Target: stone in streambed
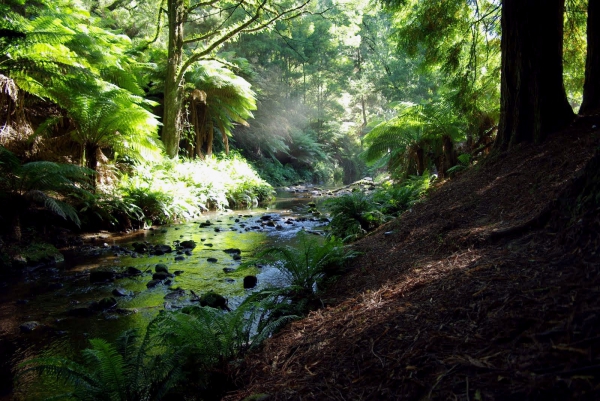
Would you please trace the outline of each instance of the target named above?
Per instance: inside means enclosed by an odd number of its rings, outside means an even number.
[[[111,309],[115,307],[117,303],[116,299],[113,297],[107,297],[102,299],[98,302],[98,306],[103,310]]]
[[[148,252],[148,245],[144,243],[139,243],[135,242],[131,244],[135,252],[140,253],[144,253]]]
[[[164,272],[165,273],[169,273],[168,268],[169,267],[165,264],[160,263],[155,266],[155,272],[158,273]]]
[[[154,279],[152,280],[146,284],[147,288],[151,288],[155,287],[163,282],[161,281],[163,280],[158,280]]]
[[[186,241],[182,241],[180,244],[181,247],[185,249],[194,249],[196,246],[196,242],[192,240],[188,240]]]
[[[243,282],[243,287],[246,289],[254,288],[257,284],[257,277],[252,275],[244,277]]]
[[[132,293],[122,288],[116,288],[111,292],[113,296],[120,297],[124,297],[132,295]]]
[[[114,271],[100,270],[94,270],[90,272],[90,282],[93,283],[98,283],[112,281],[115,279],[115,273]]]
[[[117,302],[115,298],[113,297],[106,297],[97,302],[95,302],[90,305],[90,309],[95,310],[99,310],[103,311],[106,310],[111,309],[117,306]]]
[[[165,280],[174,276],[174,275],[171,274],[166,272],[160,271],[162,272],[157,272],[153,274],[152,278],[154,279],[152,280]]]
[[[164,244],[162,245],[157,245],[152,252],[155,255],[159,255],[157,256],[163,255],[167,253],[172,253],[173,251],[172,247],[168,245]]]
[[[23,323],[20,327],[20,329],[22,333],[27,333],[32,332],[38,328],[39,326],[40,328],[40,323],[36,321],[30,321]]]
[[[230,254],[241,254],[241,250],[237,248],[227,248],[229,249],[224,249],[223,252]]]
[[[227,299],[221,295],[211,291],[206,293],[201,296],[199,301],[201,306],[206,306],[211,307],[216,309],[220,309],[229,310],[228,303]]]
[[[141,273],[143,272],[139,269],[130,266],[130,267],[127,268],[126,274],[130,276],[135,276],[143,274]]]

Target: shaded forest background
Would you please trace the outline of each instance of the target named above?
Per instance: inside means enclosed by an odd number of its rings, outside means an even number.
[[[263,389],[285,399],[296,384],[269,372],[281,352],[296,360],[307,386],[296,391],[335,391],[320,379],[336,373],[336,357],[317,367],[323,375],[309,371],[325,359],[309,345],[296,355],[294,326],[288,327],[255,362],[250,376],[233,365],[289,321],[325,304],[321,287],[353,255],[344,244],[368,236],[355,248],[366,251],[339,283],[329,322],[346,321],[348,301],[368,321],[379,316],[368,311],[373,303],[403,304],[405,286],[448,268],[450,280],[470,288],[457,266],[474,267],[480,309],[483,333],[507,327],[496,348],[533,329],[536,347],[519,348],[515,354],[536,361],[541,354],[557,364],[548,371],[532,362],[519,369],[568,375],[598,370],[591,362],[593,351],[568,346],[597,340],[596,316],[581,330],[548,327],[548,319],[514,319],[515,313],[536,313],[543,307],[548,316],[578,316],[575,298],[565,307],[554,300],[566,295],[558,283],[561,274],[542,277],[536,269],[560,267],[572,280],[570,286],[598,292],[584,280],[597,275],[590,258],[595,255],[598,175],[594,150],[600,105],[599,2],[579,0],[454,0],[437,3],[417,0],[225,1],[83,1],[5,0],[0,6],[5,17],[0,24],[0,178],[1,261],[3,272],[33,265],[30,244],[48,236],[65,242],[64,230],[129,230],[197,218],[206,210],[254,206],[273,198],[274,187],[301,183],[325,185],[358,182],[372,194],[354,193],[329,202],[330,222],[324,242],[305,242],[304,260],[295,249],[273,248],[260,256],[279,255],[281,267],[294,279],[291,288],[260,290],[232,312],[200,307],[162,314],[147,327],[145,337],[127,330],[115,344],[93,339],[80,364],[64,359],[32,360],[23,368],[24,374],[50,373],[69,380],[73,394],[88,394],[93,381],[95,395],[137,399],[206,392],[206,399],[221,397],[232,385],[234,379],[263,382],[231,396],[235,399]],[[505,394],[494,387],[510,379],[512,395],[552,394],[556,384],[523,380],[510,360],[496,360],[502,349],[479,360],[466,358],[472,369],[497,366],[490,376],[488,395]],[[344,369],[364,361],[385,365],[381,356],[410,337],[383,335],[402,327],[405,314],[384,317],[397,325],[377,337],[379,349],[356,328],[352,344],[367,344],[344,362]],[[439,387],[443,395],[456,394],[465,383],[450,373],[460,365],[446,366],[445,348],[436,350],[443,357],[424,360],[421,374],[430,396],[447,375],[453,382]],[[424,385],[414,380],[418,367],[397,362],[385,391],[408,381],[407,395],[422,399]],[[408,291],[422,311],[437,298],[460,299],[439,280],[432,287],[416,285]],[[452,326],[470,301],[458,301],[452,310],[436,307],[421,328],[428,331],[442,319]],[[529,296],[530,308],[516,303],[505,313],[486,312],[526,291],[543,292],[541,304]],[[305,322],[314,322],[307,342],[331,334],[334,344],[339,330],[324,326],[317,312]],[[594,395],[593,376],[585,376],[586,383],[565,389],[563,394]],[[491,260],[480,267],[461,256],[475,252]],[[470,377],[484,387],[485,376],[465,370],[467,399]],[[446,183],[425,202],[415,206],[439,180]],[[418,213],[409,213],[372,235],[367,235],[414,206]],[[462,334],[446,340],[462,339],[473,327],[463,318]],[[520,280],[503,266],[516,259]],[[555,358],[555,350],[573,352],[584,357]],[[489,350],[487,341],[473,345],[473,355]],[[358,376],[346,386],[366,391]],[[578,301],[582,309],[595,303],[597,296]],[[408,280],[389,282],[401,268]],[[126,386],[125,375],[133,375],[136,385]],[[424,269],[419,263],[439,258]],[[499,185],[499,178],[518,177]],[[320,216],[313,203],[309,212]],[[511,282],[500,287],[494,280]]]
[[[516,16],[526,11],[495,1],[454,1],[442,4],[416,1],[382,2],[356,1],[266,2],[190,2],[165,0],[159,3],[115,1],[46,2],[25,0],[3,2],[4,19],[0,38],[4,56],[0,66],[3,114],[1,144],[24,163],[44,160],[87,167],[93,196],[75,207],[80,210],[115,208],[129,220],[152,222],[175,220],[199,213],[204,208],[249,204],[268,198],[265,182],[254,176],[243,189],[211,191],[199,184],[195,187],[201,208],[157,185],[141,173],[151,168],[181,184],[171,160],[209,161],[240,156],[269,184],[351,182],[368,175],[400,179],[428,172],[443,177],[465,167],[490,150],[499,130],[497,146],[500,150],[524,140],[541,140],[548,132],[572,120],[583,99],[587,49],[587,2],[575,0],[553,4],[554,22],[537,30],[515,21],[510,30],[527,55],[520,66],[513,57],[508,35],[501,45],[501,12]],[[547,88],[529,98],[511,101],[508,87]],[[513,73],[524,82],[510,81],[512,67],[523,68],[530,59],[540,60],[530,75]],[[172,210],[155,210],[160,191]],[[540,115],[564,116],[556,121],[532,121]],[[562,111],[535,102],[545,98],[547,104],[561,104]],[[588,58],[588,72],[593,70],[592,57]],[[531,11],[541,6],[531,1]],[[535,125],[544,133],[532,133]],[[546,32],[558,32],[552,39]]]

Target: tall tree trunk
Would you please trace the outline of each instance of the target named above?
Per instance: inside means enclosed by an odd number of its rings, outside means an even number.
[[[594,114],[600,112],[600,0],[589,0],[587,23],[587,50],[586,63],[585,80],[583,94],[583,101],[579,113],[582,114]]]
[[[183,82],[179,82],[178,78],[178,74],[183,63],[183,55],[184,25],[185,9],[183,0],[168,0],[168,25],[169,29],[168,46],[168,56],[164,95],[164,104],[163,121],[162,138],[168,157],[175,158],[178,154],[180,137],[182,128],[183,86]]]
[[[562,56],[563,52],[563,28],[564,0],[502,0],[502,42],[501,113],[498,136],[496,142],[496,148],[504,150],[523,142],[542,142],[548,134],[566,127],[574,119],[574,113],[567,100],[563,82]]]
[[[98,154],[99,146],[95,143],[85,142],[85,157],[86,167],[96,172],[98,167]],[[96,190],[97,186],[97,182],[99,178],[99,174],[94,174],[91,178],[91,184],[94,191]]]

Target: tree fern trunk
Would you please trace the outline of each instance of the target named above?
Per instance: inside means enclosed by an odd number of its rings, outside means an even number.
[[[416,151],[417,171],[417,175],[422,175],[424,171],[425,167],[424,166],[424,151],[422,148],[418,148]]]
[[[224,144],[226,155],[229,155],[229,150],[230,152],[228,138],[227,133],[223,124],[222,121],[219,121],[219,130],[221,131],[223,144]]]
[[[11,221],[11,238],[17,241],[21,241],[22,237],[21,222],[20,215],[16,210],[15,213],[12,218]]]
[[[443,152],[444,156],[443,157],[442,169],[441,174],[445,177],[448,169],[456,165],[458,162],[456,153],[454,149],[454,144],[452,140],[449,136],[444,135],[442,138],[443,146]]]
[[[212,154],[212,152],[214,137],[214,127],[212,123],[213,122],[209,122],[207,129],[207,144],[206,153],[209,158]]]
[[[203,147],[205,139],[206,134],[205,133],[207,129],[205,125],[206,113],[206,105],[202,103],[199,103],[196,112],[195,128],[196,136],[196,144],[195,146],[196,156],[202,160],[204,160]]]
[[[97,144],[89,143],[85,143],[85,154],[86,166],[94,171],[97,171],[98,165],[98,159],[97,154],[99,147]],[[91,179],[92,187],[95,191],[97,182],[99,178],[98,174],[95,174]]]

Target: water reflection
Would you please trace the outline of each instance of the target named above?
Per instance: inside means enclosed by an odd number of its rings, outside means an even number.
[[[294,244],[299,230],[317,230],[324,225],[316,219],[303,218],[298,209],[309,200],[286,195],[269,208],[239,211],[215,212],[203,215],[201,220],[187,223],[138,232],[126,238],[107,240],[106,251],[97,256],[74,257],[66,261],[68,267],[64,270],[52,269],[37,272],[24,281],[2,288],[0,294],[0,361],[0,375],[7,378],[10,368],[19,362],[45,352],[65,355],[87,347],[89,338],[100,337],[113,341],[122,331],[131,328],[143,328],[160,310],[177,308],[192,303],[191,291],[198,295],[211,290],[228,297],[230,307],[236,307],[249,293],[270,286],[285,286],[284,277],[272,266],[240,268],[241,263],[251,261],[255,252],[264,246]],[[134,254],[119,252],[119,248],[132,249],[133,242],[144,242],[174,246],[177,242],[193,240],[197,246],[190,252],[178,254],[174,252],[161,255]],[[120,278],[111,283],[91,284],[88,273],[96,268],[121,272],[130,267],[134,267],[146,273],[139,276]],[[104,298],[112,297],[115,289],[122,290],[127,296],[116,297],[118,306],[108,311],[91,313],[84,317],[76,315],[84,312],[89,305]],[[150,288],[146,287],[158,263],[166,264],[171,272],[179,272],[169,283]],[[25,335],[20,334],[19,326],[28,321],[40,322],[41,328]],[[243,278],[247,275],[257,275],[259,284],[252,290],[243,289]],[[0,400],[9,399],[10,386],[7,382],[0,387]],[[224,250],[233,248],[239,249],[241,258],[235,258]],[[210,226],[200,227],[207,220],[211,222]]]

